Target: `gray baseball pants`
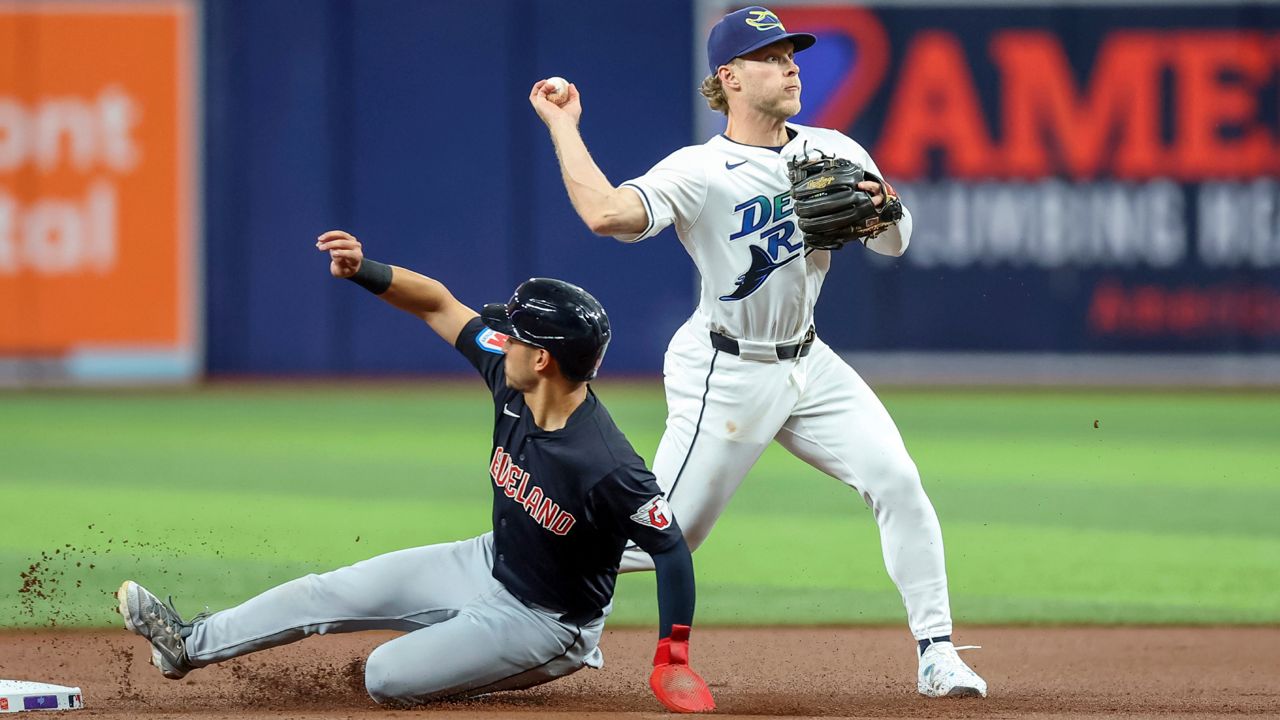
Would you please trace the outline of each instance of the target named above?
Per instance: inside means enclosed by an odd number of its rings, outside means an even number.
[[[185,646],[192,665],[200,667],[299,640],[310,635],[375,630],[402,630],[408,633],[377,647],[366,660],[365,681],[370,696],[379,703],[413,703],[530,687],[570,674],[586,666],[601,667],[603,658],[597,648],[606,615],[582,626],[562,622],[556,613],[526,606],[491,575],[494,551],[491,532],[471,539],[392,552],[323,574],[312,574],[272,588],[238,606],[214,614],[195,624]]]

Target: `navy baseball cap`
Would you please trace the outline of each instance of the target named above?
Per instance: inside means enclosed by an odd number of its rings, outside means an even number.
[[[707,55],[711,73],[715,74],[718,67],[727,64],[736,58],[781,40],[792,40],[796,52],[810,48],[816,41],[816,36],[806,33],[788,33],[775,13],[761,6],[750,6],[726,15],[712,29],[707,40]]]

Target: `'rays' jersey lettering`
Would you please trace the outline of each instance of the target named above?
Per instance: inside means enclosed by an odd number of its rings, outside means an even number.
[[[813,310],[830,264],[830,251],[807,251],[792,211],[787,164],[794,157],[823,152],[848,159],[882,176],[864,147],[837,131],[787,124],[795,136],[780,150],[739,144],[720,134],[704,144],[678,149],[641,177],[622,183],[639,194],[649,217],[648,227],[637,236],[617,238],[628,243],[643,240],[674,224],[678,237],[694,261],[702,279],[699,307],[711,328],[737,339],[766,342],[793,342],[799,340],[813,322]],[[887,233],[909,232],[911,218],[904,208],[904,219]]]
[[[550,432],[538,428],[520,392],[507,388],[502,350],[504,339],[475,318],[466,325],[454,345],[482,374],[494,397],[495,424],[489,473],[493,489],[494,577],[521,600],[557,611],[580,622],[599,616],[612,597],[622,551],[630,540],[648,552],[659,553],[671,548],[683,536],[654,478],[591,390],[562,429]]]

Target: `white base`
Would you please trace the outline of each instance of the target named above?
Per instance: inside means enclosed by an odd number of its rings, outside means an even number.
[[[0,680],[0,713],[15,713],[30,710],[65,710],[80,709],[84,706],[80,688],[25,681],[7,680]]]

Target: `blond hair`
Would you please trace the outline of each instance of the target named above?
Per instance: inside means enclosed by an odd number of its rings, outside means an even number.
[[[729,111],[728,98],[717,70],[702,81],[699,91],[707,100],[710,109],[721,112],[727,115]],[[743,62],[742,58],[736,57],[725,65],[741,66]]]
[[[708,76],[703,80],[699,89],[700,94],[706,98],[708,105],[712,110],[721,112],[727,115],[729,107],[727,97],[722,82],[716,73]]]

